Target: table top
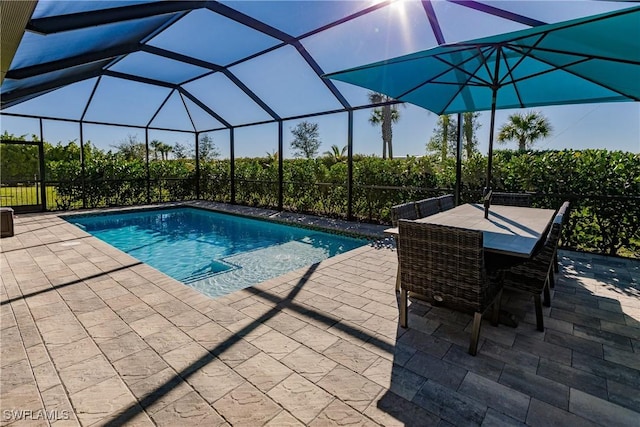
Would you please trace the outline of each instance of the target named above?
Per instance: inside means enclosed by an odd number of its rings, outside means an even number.
[[[531,256],[537,243],[544,235],[553,219],[555,211],[551,209],[544,209],[495,205],[491,205],[488,219],[484,219],[484,205],[475,203],[462,205],[440,213],[416,220],[420,222],[459,227],[474,230],[484,231],[484,246],[487,251],[514,256],[525,257]],[[385,230],[386,234],[398,235],[398,227]]]

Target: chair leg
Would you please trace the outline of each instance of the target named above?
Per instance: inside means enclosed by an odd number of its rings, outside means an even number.
[[[554,288],[555,286],[555,276],[553,268],[551,268],[548,274],[548,276],[547,278],[550,288]]]
[[[501,301],[502,294],[502,290],[500,290],[493,303],[492,316],[491,322],[493,326],[498,326],[499,320]]]
[[[536,320],[537,330],[540,331],[544,332],[543,316],[541,299],[540,295],[534,295],[535,308],[536,314]]]
[[[559,272],[559,266],[557,252],[556,250],[554,253],[554,270],[556,273]]]
[[[469,355],[476,356],[480,332],[482,319],[482,313],[476,312],[474,315],[473,323],[472,332],[469,349]]]
[[[400,326],[407,329],[408,323],[408,291],[405,289],[400,289]]]
[[[400,291],[400,266],[398,261],[397,273],[396,280],[396,292]]]
[[[546,282],[543,289],[543,294],[544,298],[543,300],[543,304],[545,307],[549,307],[551,306],[550,297],[551,299],[550,293],[549,284],[550,283]]]

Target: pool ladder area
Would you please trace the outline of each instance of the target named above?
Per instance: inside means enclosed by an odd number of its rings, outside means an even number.
[[[210,265],[183,278],[178,279],[183,283],[188,284],[203,280],[214,276],[223,273],[240,268],[242,267],[228,263],[215,260],[212,260]]]

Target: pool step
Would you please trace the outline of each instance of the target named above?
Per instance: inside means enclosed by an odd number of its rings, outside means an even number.
[[[203,280],[216,275],[236,269],[241,267],[222,261],[212,260],[210,264],[206,267],[187,276],[179,279],[182,283],[189,284],[198,281]]]

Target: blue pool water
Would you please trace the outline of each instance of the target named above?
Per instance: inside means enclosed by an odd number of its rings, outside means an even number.
[[[173,208],[127,213],[66,217],[67,221],[83,227],[87,232],[170,276],[211,296],[220,296],[261,282],[366,244],[365,240],[336,235],[312,230],[191,208]]]

